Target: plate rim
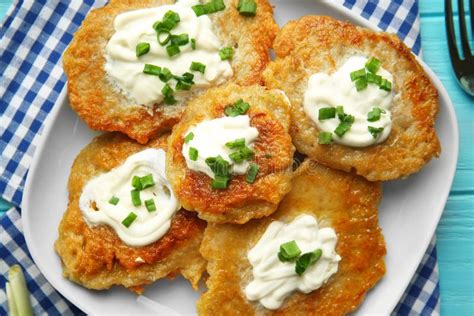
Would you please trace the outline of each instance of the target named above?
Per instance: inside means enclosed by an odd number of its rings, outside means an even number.
[[[414,55],[417,61],[421,65],[428,76],[435,86],[438,92],[439,100],[443,99],[447,105],[443,109],[447,111],[447,117],[451,124],[455,127],[453,131],[454,139],[453,145],[455,150],[452,154],[455,162],[450,167],[449,173],[450,177],[449,182],[449,189],[442,199],[443,202],[434,214],[436,218],[429,230],[431,233],[427,234],[423,242],[425,250],[417,255],[417,259],[413,265],[409,268],[411,277],[403,281],[404,286],[393,295],[398,299],[391,300],[388,310],[392,311],[397,305],[408,286],[422,260],[428,246],[435,233],[450,193],[454,179],[457,167],[459,152],[459,127],[453,104],[446,89],[441,81],[430,67],[418,56]],[[34,247],[30,247],[33,243],[32,239],[30,221],[25,220],[30,212],[28,207],[32,188],[31,183],[34,178],[37,171],[37,166],[40,160],[35,158],[41,157],[45,149],[45,144],[52,130],[54,124],[62,107],[67,100],[67,81],[61,92],[58,96],[51,111],[44,122],[43,129],[38,136],[37,147],[33,155],[25,183],[21,205],[22,212],[21,221],[26,244],[33,260],[40,271],[50,284],[59,292],[70,301],[75,301],[69,293],[59,290],[57,285],[53,285],[47,275],[36,261],[35,259],[40,257]],[[328,0],[322,0],[320,3],[327,6],[345,16],[347,16],[356,21],[355,25],[370,29],[376,31],[382,31],[379,27],[339,3]],[[89,309],[80,302],[74,302],[73,304],[86,313],[92,313]]]

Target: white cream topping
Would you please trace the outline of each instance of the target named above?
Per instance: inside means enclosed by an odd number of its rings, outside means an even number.
[[[248,258],[252,266],[253,280],[245,287],[245,293],[248,300],[254,301],[258,300],[266,309],[276,309],[280,307],[287,296],[295,290],[306,293],[316,290],[326,283],[331,276],[338,271],[338,262],[342,259],[335,251],[337,240],[336,232],[331,227],[320,228],[315,217],[309,215],[301,215],[288,224],[278,221],[272,222],[255,246],[249,251]],[[293,240],[295,240],[302,253],[312,252],[318,249],[322,249],[322,256],[316,263],[308,267],[306,271],[300,276],[295,272],[295,262],[281,262],[278,257],[280,245]]]
[[[363,68],[368,59],[363,56],[351,56],[334,74],[319,73],[313,74],[309,79],[308,85],[304,97],[303,107],[305,112],[317,126],[320,130],[333,133],[333,138],[334,142],[345,145],[355,147],[364,147],[385,141],[388,137],[390,133],[392,124],[390,111],[389,111],[394,95],[393,88],[391,92],[380,89],[377,85],[369,83],[367,88],[361,91],[357,91],[354,83],[350,78],[350,73]],[[327,107],[334,107],[339,105],[343,105],[345,114],[353,115],[355,119],[350,130],[341,137],[338,137],[334,132],[340,122],[337,116],[333,119],[319,120],[319,109]],[[367,121],[367,115],[374,107],[378,107],[386,111],[381,116],[379,121],[371,122]],[[377,74],[393,83],[393,75],[381,67]],[[379,134],[375,139],[368,130],[368,125],[377,128],[384,127],[383,132]]]
[[[114,26],[115,32],[107,44],[105,51],[106,62],[105,69],[107,73],[116,85],[130,97],[140,104],[151,106],[163,100],[162,88],[165,84],[156,76],[143,73],[144,64],[151,64],[161,67],[166,67],[174,74],[180,76],[186,72],[194,73],[194,83],[193,88],[202,88],[222,84],[234,74],[229,62],[220,60],[219,51],[222,47],[220,42],[213,30],[212,23],[207,14],[197,17],[191,7],[200,2],[196,0],[180,0],[175,4],[131,11],[120,14],[114,19]],[[180,21],[176,27],[172,29],[171,33],[177,35],[185,33],[196,40],[196,50],[192,49],[190,43],[184,46],[180,46],[181,53],[172,57],[168,56],[166,49],[157,42],[157,33],[152,27],[155,22],[161,20],[169,9],[180,15]],[[148,42],[151,46],[148,53],[139,57],[136,56],[136,45],[141,42]],[[194,72],[189,69],[192,62],[199,62],[206,65],[205,73]],[[176,79],[171,79],[168,84],[175,89]],[[187,91],[176,91],[175,96],[178,97]]]
[[[225,146],[226,143],[234,141],[241,138],[245,138],[245,142],[246,146],[252,149],[255,141],[259,134],[258,130],[250,125],[250,119],[248,115],[241,115],[233,117],[224,117],[211,120],[205,120],[192,127],[183,135],[185,136],[192,132],[194,135],[193,139],[187,143],[183,143],[182,153],[186,160],[187,167],[191,170],[204,173],[214,179],[214,173],[206,163],[205,160],[210,157],[215,157],[220,156],[231,164],[231,173],[236,174],[246,174],[250,162],[246,161],[239,163],[235,163],[229,158],[229,154],[236,151]],[[198,150],[198,157],[196,161],[190,160],[189,151],[190,146]]]
[[[103,224],[111,226],[123,242],[131,246],[145,246],[161,238],[170,228],[171,219],[180,206],[174,195],[170,184],[165,175],[165,152],[160,149],[147,149],[129,156],[122,165],[92,179],[85,185],[79,201],[79,205],[86,222],[92,226]],[[131,190],[135,189],[130,185],[134,176],[142,177],[151,174],[156,184],[139,192],[142,205],[134,206],[131,199]],[[133,211],[137,216],[136,220],[127,228],[121,222]],[[149,212],[144,204],[144,200],[153,199],[157,211]],[[114,196],[120,199],[117,205],[110,204],[109,199]]]

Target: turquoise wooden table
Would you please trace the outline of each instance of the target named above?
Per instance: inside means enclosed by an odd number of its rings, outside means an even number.
[[[446,87],[454,104],[459,124],[461,138],[459,160],[455,180],[442,218],[437,230],[438,250],[441,284],[441,309],[443,315],[474,315],[474,98],[470,97],[463,93],[455,81],[451,68],[446,42],[443,6],[443,0],[421,0],[420,5],[424,59],[439,77]],[[12,0],[0,0],[0,19],[4,16]],[[8,208],[8,204],[0,200],[0,212]]]

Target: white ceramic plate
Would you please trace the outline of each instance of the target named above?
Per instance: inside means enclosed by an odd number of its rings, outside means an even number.
[[[59,98],[48,120],[27,180],[23,201],[23,226],[28,247],[34,260],[49,282],[62,294],[81,309],[90,314],[132,314],[160,313],[168,315],[175,314],[195,314],[195,302],[200,293],[193,292],[188,284],[182,279],[172,281],[162,280],[147,288],[144,295],[151,300],[138,301],[135,295],[122,288],[99,292],[87,290],[68,281],[62,277],[60,260],[53,250],[53,244],[57,237],[57,228],[67,205],[67,196],[66,185],[70,168],[75,157],[96,133],[90,130],[86,126],[69,107],[65,92]],[[389,314],[396,305],[413,275],[433,235],[447,199],[456,167],[458,148],[458,128],[452,104],[444,88],[439,80],[429,68],[424,66],[440,93],[440,111],[436,127],[442,145],[443,153],[439,159],[434,159],[421,172],[402,181],[395,181],[384,185],[384,195],[380,210],[380,221],[386,240],[388,254],[386,258],[387,273],[383,279],[369,294],[357,312],[359,314]],[[364,19],[335,4],[323,1],[299,0],[294,1],[274,0],[276,21],[281,25],[292,19],[309,14],[328,15],[366,27],[376,29]]]

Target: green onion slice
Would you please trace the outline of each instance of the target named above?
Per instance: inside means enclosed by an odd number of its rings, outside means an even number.
[[[349,131],[352,126],[352,123],[347,121],[344,121],[340,123],[334,131],[335,134],[340,137],[343,137],[344,134]]]
[[[142,204],[140,197],[140,191],[136,189],[132,190],[131,191],[131,195],[132,203],[134,206],[138,206]]]
[[[249,17],[255,16],[256,15],[257,5],[255,1],[256,0],[240,0],[238,4],[237,9],[241,15]]]
[[[131,184],[133,188],[134,187],[137,190],[142,190],[142,185],[140,179],[141,178],[137,176],[133,176]]]
[[[155,65],[149,64],[145,64],[144,67],[143,72],[147,74],[152,75],[159,76],[161,72],[161,67]]]
[[[322,254],[322,250],[320,249],[316,249],[315,251],[303,254],[296,262],[295,271],[297,274],[301,276],[307,269],[309,267],[314,264],[321,258]]]
[[[250,163],[248,171],[247,170],[246,181],[249,183],[254,183],[256,179],[257,175],[259,171],[259,167],[258,165],[254,163]]]
[[[365,66],[370,73],[376,74],[380,67],[381,61],[374,57],[373,56],[370,60],[369,59],[365,65]]]
[[[142,43],[138,43],[136,47],[136,56],[139,57],[143,55],[148,53],[150,49],[150,44],[146,42],[140,42]]]
[[[216,157],[208,157],[205,161],[207,165],[208,165],[215,175],[215,176],[228,177],[230,176],[230,165],[228,161],[219,156]]]
[[[157,33],[157,37],[158,43],[162,46],[166,45],[170,40],[171,36],[171,34],[169,30],[159,30]]]
[[[235,141],[229,142],[226,143],[225,146],[231,149],[237,149],[245,147],[245,138],[241,138],[237,139]]]
[[[187,134],[184,139],[184,143],[186,143],[186,144],[190,142],[190,141],[194,139],[194,134],[195,133],[191,132]]]
[[[225,9],[225,5],[223,0],[212,0],[212,1],[202,5],[196,5],[192,7],[193,10],[198,17],[202,15],[214,13]]]
[[[149,200],[145,200],[144,203],[149,213],[150,212],[156,211],[156,207],[155,203],[153,199],[147,199]]]
[[[357,70],[350,73],[350,75],[351,81],[355,81],[359,79],[367,77],[366,76],[366,72],[365,68],[363,68],[358,70]]]
[[[319,120],[324,120],[328,119],[335,118],[336,114],[336,108],[332,107],[328,107],[324,108],[320,108],[319,111]]]
[[[233,58],[233,54],[234,52],[232,47],[224,47],[226,48],[222,48],[219,52],[219,55],[222,61],[223,60],[231,60]]]
[[[216,177],[212,180],[211,187],[214,189],[226,189],[228,186],[230,181],[230,177],[220,176],[214,176]]]
[[[363,77],[361,78],[356,80],[355,82],[356,90],[359,92],[367,88],[368,84],[368,82],[367,77]]]
[[[167,96],[172,95],[174,91],[173,90],[168,84],[165,84],[161,91],[164,96]]]
[[[380,86],[382,79],[382,77],[378,75],[371,73],[367,73],[367,81],[368,83],[372,83],[377,85]]]
[[[109,204],[116,205],[118,204],[119,200],[119,198],[115,196],[112,196],[109,200]]]
[[[122,222],[123,225],[128,228],[136,219],[137,218],[137,214],[133,213],[135,212],[130,212],[128,215]]]
[[[203,74],[205,73],[206,65],[203,64],[199,62],[192,62],[190,68],[191,71],[197,71],[202,73]]]
[[[178,45],[174,44],[167,46],[166,49],[167,53],[169,57],[172,57],[180,53],[180,49]]]
[[[164,67],[165,68],[162,68],[160,73],[159,76],[160,80],[164,82],[166,82],[170,80],[173,76],[171,72],[168,68]]]
[[[247,112],[250,107],[250,105],[242,100],[243,99],[239,99],[234,105],[228,106],[224,109],[224,114],[227,116],[234,117],[239,115],[243,115],[247,113]]]
[[[176,35],[171,35],[170,41],[171,39],[171,44],[174,45],[183,46],[189,43],[189,38],[188,34],[182,33],[184,34]]]
[[[370,126],[368,126],[368,131],[370,132],[374,139],[375,139],[383,132],[384,128],[382,127],[378,128]]]
[[[176,88],[177,92],[179,90],[190,90],[192,88],[192,84],[188,82],[184,81],[178,81],[175,88]]]
[[[386,79],[382,79],[380,86],[380,89],[390,92],[392,89],[392,83]]]
[[[297,244],[295,240],[294,240],[287,242],[280,245],[280,250],[278,254],[278,257],[281,262],[288,262],[295,261],[300,256],[301,252],[301,251]]]
[[[164,99],[164,103],[167,105],[173,105],[177,103],[177,101],[173,95],[166,95]]]
[[[140,180],[142,187],[142,189],[147,189],[145,188],[151,187],[155,185],[154,179],[152,174],[148,174],[148,175],[141,177]]]
[[[319,134],[319,139],[318,143],[321,144],[327,145],[332,143],[332,134],[331,132],[327,132],[321,131]]]
[[[379,120],[380,120],[381,114],[386,112],[384,110],[378,107],[374,107],[368,114],[367,120],[370,122],[375,122]]]
[[[193,161],[197,161],[198,157],[198,150],[195,148],[194,147],[190,147],[189,150],[189,158]]]
[[[6,296],[8,300],[9,315],[12,316],[20,315],[21,316],[30,316],[34,315],[30,298],[30,294],[28,290],[22,268],[17,263],[9,268],[8,273],[8,282],[5,283]]]
[[[196,41],[193,37],[190,41],[191,43],[191,47],[194,51],[196,48]]]

